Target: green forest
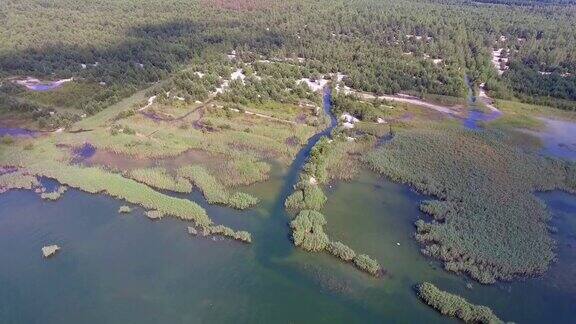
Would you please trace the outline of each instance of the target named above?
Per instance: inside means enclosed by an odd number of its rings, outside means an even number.
[[[484,3],[465,1],[386,1],[364,0],[340,1],[203,0],[199,1],[160,0],[98,0],[82,3],[70,0],[41,1],[27,0],[5,0],[0,5],[0,24],[11,27],[0,29],[0,103],[1,110],[27,112],[41,119],[48,109],[36,101],[22,100],[22,88],[7,80],[19,76],[53,79],[73,77],[81,83],[72,107],[83,113],[93,114],[151,84],[168,78],[184,66],[211,63],[211,70],[226,70],[226,55],[235,49],[240,60],[277,59],[298,61],[304,67],[306,76],[317,76],[342,72],[345,84],[353,89],[381,94],[392,94],[404,91],[412,93],[465,97],[467,89],[463,76],[468,75],[476,85],[485,83],[492,96],[572,110],[576,109],[576,36],[574,32],[576,7],[560,1],[544,6],[514,5],[533,1],[488,1]],[[203,98],[215,80],[214,76],[200,84],[188,85],[187,98]],[[282,81],[269,78],[255,85],[275,99],[283,99],[276,89],[282,87]],[[231,92],[227,101],[246,101],[250,96],[251,89]],[[190,75],[179,75],[172,82],[189,82]],[[493,51],[503,49],[497,63],[492,62]],[[505,10],[496,10],[494,2],[509,4]],[[504,69],[500,76],[494,64]],[[282,74],[291,75],[287,67]]]

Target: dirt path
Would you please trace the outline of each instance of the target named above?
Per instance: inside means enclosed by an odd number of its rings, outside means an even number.
[[[501,112],[498,108],[494,106],[494,100],[487,95],[482,85],[479,89],[479,93],[478,97],[479,97],[481,102],[489,109],[493,112],[500,114],[501,114]]]
[[[458,116],[462,113],[450,107],[439,105],[427,102],[420,99],[416,97],[405,95],[387,95],[377,96],[371,93],[359,92],[353,91],[352,93],[356,94],[361,98],[370,100],[377,99],[381,99],[391,101],[406,103],[430,109],[446,114]]]

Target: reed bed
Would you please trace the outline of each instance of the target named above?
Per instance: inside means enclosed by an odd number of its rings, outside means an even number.
[[[196,187],[201,191],[209,204],[221,204],[238,209],[246,209],[256,205],[259,201],[257,198],[245,193],[236,192],[236,193],[230,194],[226,188],[202,166],[194,165],[179,168],[177,171],[179,177],[188,179],[193,182]]]
[[[159,167],[152,168],[134,169],[128,173],[128,177],[145,184],[154,188],[184,193],[190,193],[192,190],[192,185],[187,179],[180,177],[175,177],[168,173],[166,169]]]
[[[416,287],[418,295],[425,303],[437,310],[444,315],[448,316],[455,317],[467,323],[479,323],[488,324],[505,323],[497,317],[489,307],[485,306],[472,304],[465,299],[461,297],[441,290],[432,284],[427,282],[424,282]]]
[[[574,164],[542,157],[507,144],[506,134],[490,132],[471,132],[447,125],[400,130],[393,140],[368,155],[366,161],[377,171],[396,181],[410,184],[423,193],[434,196],[438,199],[425,202],[420,208],[435,218],[430,223],[420,219],[416,224],[417,231],[416,239],[424,245],[423,253],[442,259],[447,270],[465,273],[482,283],[493,283],[497,280],[512,280],[515,276],[539,274],[545,272],[554,258],[554,243],[549,234],[547,223],[550,216],[545,206],[533,193],[537,191],[560,189],[574,192]]]
[[[27,173],[27,172],[20,170],[0,175],[0,193],[15,189],[26,189],[30,190],[41,186],[36,176]]]
[[[62,195],[66,192],[68,188],[65,186],[59,186],[57,190],[52,192],[42,192],[40,195],[41,198],[45,200],[54,201],[55,201],[61,198]]]

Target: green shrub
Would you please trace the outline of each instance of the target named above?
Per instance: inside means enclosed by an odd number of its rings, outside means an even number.
[[[340,242],[331,242],[326,246],[326,250],[333,255],[345,261],[352,261],[356,256],[356,252],[346,245]]]
[[[426,282],[417,286],[417,291],[419,296],[425,303],[434,308],[444,315],[456,317],[467,323],[482,323],[489,324],[504,323],[492,311],[491,309],[485,306],[471,304],[462,297],[440,290],[431,283]]]
[[[380,275],[381,267],[377,261],[364,254],[361,254],[356,256],[353,260],[355,265],[360,269],[367,272],[372,275],[376,276]]]
[[[328,236],[323,232],[323,227],[326,223],[324,216],[319,212],[311,210],[302,210],[296,217],[290,224],[290,225],[293,230],[293,236],[294,244],[308,251],[323,251],[329,242]]]

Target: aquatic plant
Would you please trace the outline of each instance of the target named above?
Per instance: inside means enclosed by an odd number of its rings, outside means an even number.
[[[251,243],[251,234],[245,231],[235,231],[230,228],[223,225],[213,225],[209,226],[205,226],[201,227],[201,233],[203,236],[214,235],[219,235],[231,238],[240,241],[247,243]]]
[[[569,190],[570,184],[570,173],[562,162],[546,158],[517,148],[508,144],[505,134],[486,132],[478,133],[468,132],[458,127],[442,125],[399,130],[394,139],[368,155],[366,161],[377,171],[397,181],[411,184],[425,194],[435,195],[439,200],[423,202],[421,209],[436,218],[433,222],[418,221],[416,239],[424,245],[423,253],[442,259],[447,270],[466,273],[482,283],[492,283],[499,279],[508,280],[517,275],[530,275],[544,272],[554,257],[553,249],[554,243],[548,233],[546,222],[550,216],[543,205],[532,192],[559,188]]]
[[[216,178],[211,175],[204,167],[196,165],[192,165],[179,168],[177,172],[179,177],[189,179],[198,187],[200,191],[201,191],[209,204],[223,204],[238,209],[244,209],[249,208],[255,205],[260,201],[257,198],[245,193],[238,192],[231,195],[222,184],[218,182]]]
[[[326,246],[326,250],[333,255],[345,261],[352,261],[356,256],[356,255],[355,251],[346,245],[338,241],[336,242],[331,242]]]
[[[323,214],[313,210],[302,210],[296,217],[290,224],[290,225],[293,230],[292,237],[293,235],[294,244],[308,251],[315,251],[313,252],[322,251],[328,245],[329,241],[328,236],[324,233],[323,226],[327,223]]]
[[[354,264],[360,269],[365,271],[374,276],[378,276],[381,271],[381,267],[379,263],[365,254],[361,254],[356,256],[353,260]]]
[[[246,158],[235,158],[231,161],[227,161],[224,168],[217,170],[222,173],[217,176],[225,186],[248,185],[266,180],[271,169],[270,165],[268,163],[260,161],[256,161]]]
[[[467,323],[483,323],[488,324],[505,323],[497,317],[489,307],[480,305],[475,305],[470,303],[465,299],[461,297],[441,290],[432,284],[427,282],[425,282],[420,284],[416,287],[418,295],[425,303],[434,308],[444,315],[455,317]]]
[[[227,205],[231,207],[236,209],[243,210],[249,208],[258,204],[259,200],[259,199],[249,194],[242,192],[236,192],[228,197]]]
[[[37,175],[55,179],[61,183],[91,193],[99,193],[103,192],[109,195],[149,209],[155,210],[159,214],[173,216],[185,220],[192,220],[200,224],[211,224],[211,221],[204,210],[200,206],[193,202],[185,199],[171,197],[158,192],[145,185],[117,174],[112,173],[99,168],[91,167],[83,167],[72,165],[67,165],[56,162],[48,161],[40,164],[27,166],[28,171]]]
[[[55,201],[59,199],[63,193],[67,191],[68,188],[65,186],[59,186],[57,190],[52,192],[42,192],[40,196],[41,196],[42,199],[46,200]]]
[[[320,210],[324,205],[327,199],[323,191],[316,184],[312,184],[302,181],[297,184],[294,192],[289,196],[287,198],[285,202],[285,207],[290,210],[295,211],[306,210]]]
[[[121,213],[130,213],[132,210],[129,206],[123,205],[124,206],[120,206],[118,212]]]
[[[192,191],[192,185],[187,179],[170,175],[166,169],[159,167],[154,167],[152,168],[148,168],[131,170],[128,174],[128,176],[136,181],[144,183],[152,187],[160,189],[178,192],[188,193]]]
[[[21,170],[16,170],[16,171],[4,174],[0,174],[0,193],[10,190],[15,189],[32,189],[41,186],[36,176],[27,173]]]
[[[153,220],[155,220],[160,219],[164,217],[164,214],[161,212],[157,210],[149,210],[151,211],[146,211],[145,214],[147,217]]]

